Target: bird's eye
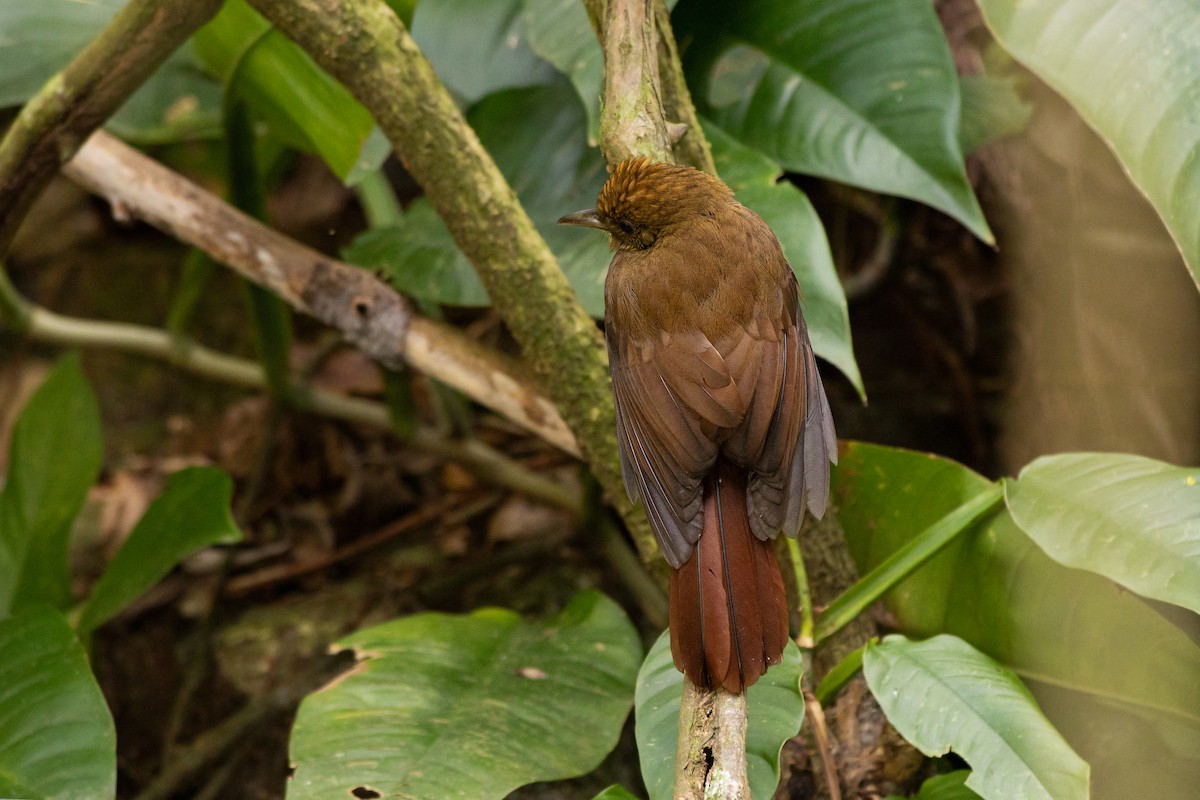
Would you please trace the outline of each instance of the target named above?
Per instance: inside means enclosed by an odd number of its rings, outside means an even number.
[[[627,221],[623,220],[619,220],[617,224],[619,228],[624,234],[629,235],[633,234],[633,226]]]

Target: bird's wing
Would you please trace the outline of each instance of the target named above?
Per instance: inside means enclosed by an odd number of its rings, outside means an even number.
[[[660,547],[668,561],[677,569],[687,560],[703,528],[703,478],[715,463],[721,432],[739,425],[744,415],[743,400],[720,353],[701,331],[635,340],[610,326],[607,335],[618,426],[618,440],[624,480],[631,497],[642,501]]]
[[[781,530],[791,537],[798,533],[806,506],[819,519],[827,506],[830,462],[836,463],[837,451],[832,418],[805,325],[800,312],[795,278],[789,269],[779,304],[764,308],[757,325],[760,330],[771,326],[780,335],[763,338],[756,352],[761,364],[755,399],[743,429],[746,435],[744,461],[751,469],[748,491],[751,528],[759,538],[773,538]],[[737,364],[729,354],[725,358],[736,375]],[[763,411],[770,408],[769,418]]]

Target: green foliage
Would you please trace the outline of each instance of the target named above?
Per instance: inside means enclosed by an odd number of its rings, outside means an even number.
[[[1065,565],[1101,574],[1141,595],[1177,604],[1200,614],[1200,469],[1175,467],[1143,457],[1115,454],[1068,454],[1039,458],[1022,470],[1019,479],[1006,482],[1005,493],[1012,518],[1051,558]]]
[[[77,356],[67,356],[57,364],[23,410],[14,427],[9,454],[9,470],[0,501],[0,615],[0,619],[32,604],[49,604],[63,609],[70,601],[70,579],[67,558],[71,526],[99,472],[102,457],[101,426],[96,399],[83,376]]]
[[[965,784],[988,800],[1081,800],[1088,797],[1089,769],[1041,713],[1033,697],[1014,674],[958,638],[942,635],[919,643],[894,635],[867,646],[863,666],[867,682],[891,723],[910,742],[928,756],[944,755],[953,751],[965,759],[973,769]]]
[[[976,800],[980,796],[966,786],[966,780],[970,774],[970,770],[958,770],[953,772],[932,777],[925,781],[917,795],[913,796],[914,800]],[[892,796],[886,800],[902,800],[896,796]]]
[[[780,664],[770,668],[760,680],[749,688],[746,695],[747,711],[746,753],[748,778],[753,798],[770,798],[779,782],[779,757],[783,744],[799,731],[804,718],[804,700],[800,692],[801,662],[799,650],[789,640]],[[635,698],[636,734],[643,777],[650,800],[662,800],[673,796],[675,759],[683,677],[675,668],[670,650],[669,633],[663,633],[652,647],[638,674]]]
[[[116,759],[114,725],[77,636],[59,610],[71,602],[67,552],[72,525],[99,470],[102,454],[100,422],[95,396],[83,376],[76,355],[61,359],[27,403],[14,428],[4,491],[0,496],[0,586],[4,592],[0,611],[0,763],[0,796],[35,798],[110,798],[115,796]],[[84,636],[128,605],[180,560],[203,546],[241,539],[228,511],[232,485],[227,475],[213,468],[192,468],[173,475],[165,492],[151,504],[83,605],[77,632]]]
[[[1112,148],[1132,178],[1162,217],[1200,286],[1200,201],[1200,119],[1195,112],[1200,83],[1200,41],[1196,28],[1196,7],[1193,0],[1037,0],[981,0],[979,4],[994,35],[1011,54],[1065,97]]]
[[[712,0],[694,0],[677,8],[682,36],[690,34],[702,40],[692,48],[688,70],[704,112],[734,136],[770,156],[787,169],[916,199],[954,216],[985,242],[993,237],[968,182],[958,141],[960,105],[959,85],[946,40],[930,3],[911,0],[818,0],[799,4],[760,0],[739,4],[736,14]]]
[[[487,608],[462,617],[428,612],[359,631],[341,643],[355,650],[362,662],[350,675],[304,700],[292,735],[291,756],[296,770],[287,795],[294,800],[343,796],[362,786],[387,796],[500,798],[527,782],[571,777],[591,771],[614,746],[629,708],[642,649],[635,630],[619,607],[599,593],[590,591],[579,594],[559,616],[543,624],[524,623],[512,612]]]
[[[1200,712],[1194,702],[1200,670],[1200,648],[1189,636],[1133,595],[1095,573],[1066,568],[1049,559],[1020,528],[1006,509],[985,516],[887,594],[887,604],[904,633],[917,638],[952,633],[1028,679],[1070,690],[1097,712],[1116,706],[1144,720],[1164,742],[1184,743],[1200,733]],[[844,450],[834,478],[834,492],[842,503],[839,513],[852,554],[862,570],[870,570],[932,523],[989,487],[986,479],[953,462],[927,455],[851,442]],[[1180,492],[1191,489],[1180,481]]]
[[[72,0],[44,0],[30,3],[16,2],[0,4],[0,108],[19,105],[34,95],[52,75],[63,68],[101,29],[123,4],[123,0],[94,0],[87,2]],[[108,128],[121,137],[140,142],[150,143],[215,134],[219,126],[220,90],[215,83],[203,75],[189,52],[181,51],[173,55],[125,104],[107,124]]]
[[[32,607],[0,622],[0,718],[0,796],[11,798],[45,798],[49,800],[99,800],[116,797],[116,737],[112,719],[99,688],[92,676],[85,651],[60,613],[45,607]]]
[[[231,544],[241,540],[241,534],[229,512],[233,484],[223,471],[209,467],[195,467],[182,470],[172,475],[164,492],[153,501],[93,588],[83,607],[77,627],[82,636],[98,627],[156,583],[178,563],[196,551],[215,544]]]
[[[193,37],[196,55],[208,70],[222,81],[227,102],[242,102],[284,145],[320,155],[339,176],[345,179],[356,169],[376,169],[389,152],[369,139],[374,126],[370,115],[345,88],[322,71],[308,54],[276,30],[242,0],[228,0],[217,15]]]

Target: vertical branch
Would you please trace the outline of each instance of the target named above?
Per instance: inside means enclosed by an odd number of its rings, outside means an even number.
[[[605,76],[600,125],[601,148],[610,165],[635,156],[646,156],[658,161],[673,161],[663,109],[658,73],[656,27],[652,8],[653,0],[609,0],[605,11],[603,43]]]
[[[597,326],[584,311],[551,252],[491,158],[399,18],[382,0],[250,0],[250,4],[284,33],[305,49],[322,68],[341,81],[371,112],[473,266],[523,352],[523,356],[576,435],[584,455],[610,503],[622,513],[645,556],[656,550],[643,516],[635,513],[626,495],[620,475],[606,354]]]
[[[672,143],[666,122],[660,85],[660,49],[655,9],[663,6],[660,0],[608,0],[605,7],[602,41],[605,63],[605,79],[600,128],[602,149],[610,165],[633,156],[646,156],[661,161],[674,161]],[[745,755],[746,709],[744,694],[733,694],[721,689],[708,690],[694,686],[685,677],[681,705],[675,777],[675,797],[699,800],[710,796],[730,800],[748,800],[750,795],[747,780]],[[678,116],[692,120],[697,167],[713,172],[712,163],[683,82],[674,45],[666,46],[673,102]]]
[[[22,109],[0,143],[0,255],[4,255],[29,207],[65,162],[69,160],[88,137],[143,83],[178,46],[217,12],[222,0],[129,0],[97,38],[87,45],[62,71],[54,76]]]

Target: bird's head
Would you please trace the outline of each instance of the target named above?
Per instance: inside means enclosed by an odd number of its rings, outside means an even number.
[[[732,192],[719,180],[690,167],[653,161],[644,157],[624,160],[617,164],[601,189],[596,207],[564,216],[558,220],[559,224],[579,225],[601,229],[611,234],[613,248],[627,250],[644,250],[653,246],[666,232],[695,219],[715,216],[722,206],[733,202]]]

